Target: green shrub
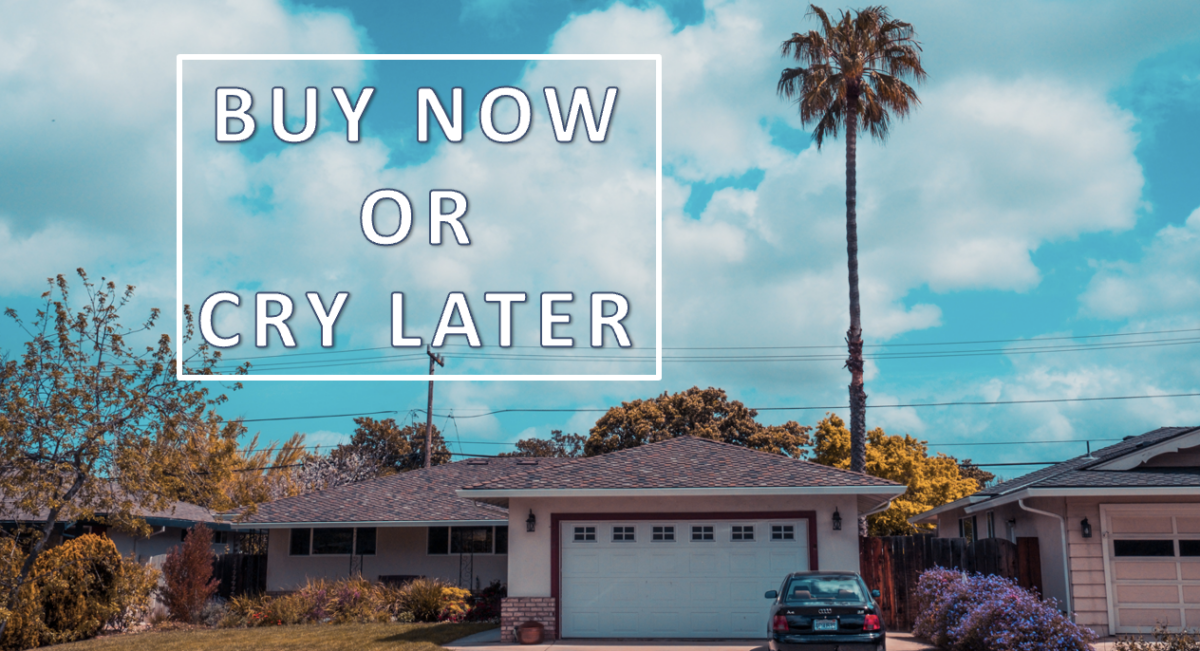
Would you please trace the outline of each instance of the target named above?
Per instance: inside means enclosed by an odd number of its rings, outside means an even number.
[[[432,622],[436,621],[449,600],[446,594],[446,588],[452,587],[443,581],[436,579],[418,578],[402,586],[399,593],[399,602],[402,610],[411,613],[417,622]]]
[[[22,649],[74,641],[95,636],[107,625],[121,630],[141,620],[149,608],[150,594],[157,577],[155,571],[121,557],[111,539],[96,535],[85,535],[46,550],[39,555],[29,579],[22,590],[17,608],[12,612],[0,646],[6,649]],[[5,582],[15,579],[25,558],[8,542],[0,554],[0,572]]]
[[[1200,630],[1184,630],[1180,632],[1171,632],[1166,628],[1160,625],[1155,627],[1153,635],[1155,641],[1141,640],[1130,637],[1121,637],[1116,644],[1116,651],[1195,651],[1200,650]]]

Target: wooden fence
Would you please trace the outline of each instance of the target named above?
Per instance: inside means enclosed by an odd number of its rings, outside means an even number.
[[[910,630],[917,613],[915,591],[920,573],[930,568],[941,567],[973,573],[992,574],[1014,579],[1023,587],[1042,591],[1037,538],[1018,538],[1017,544],[1001,538],[989,538],[970,543],[964,538],[939,538],[929,535],[860,538],[860,566],[862,575],[868,586],[881,592],[878,600],[886,626],[893,630]]]
[[[266,580],[267,558],[266,554],[241,554],[231,553],[217,556],[214,566],[214,577],[220,580],[217,594],[223,598],[228,599],[233,596],[266,592]]]

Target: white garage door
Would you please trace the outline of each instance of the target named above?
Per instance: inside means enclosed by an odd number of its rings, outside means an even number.
[[[1175,629],[1200,627],[1200,507],[1189,505],[1143,505],[1132,507],[1105,507],[1107,573],[1112,607],[1110,611],[1115,616],[1115,633],[1149,632],[1159,622]]]
[[[807,524],[803,519],[775,521],[707,521],[561,522],[561,608],[563,637],[587,638],[624,637],[760,638],[765,635],[770,602],[762,596],[766,590],[777,589],[786,573],[809,570]]]

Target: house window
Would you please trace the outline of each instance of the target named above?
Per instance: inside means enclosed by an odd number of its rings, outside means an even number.
[[[508,526],[497,527],[428,527],[427,555],[468,554],[507,554]]]
[[[1174,540],[1113,540],[1114,556],[1121,557],[1175,557]]]
[[[360,528],[356,530],[355,545],[355,555],[376,555],[376,528]]]
[[[977,517],[975,516],[959,518],[959,537],[967,539],[968,544],[976,541],[978,532]]]
[[[771,539],[776,541],[795,540],[794,525],[772,525]]]
[[[292,529],[290,541],[290,555],[295,556],[308,556],[310,552],[311,529]]]
[[[713,526],[692,526],[691,531],[691,541],[714,541],[714,530]]]
[[[737,541],[754,541],[754,526],[750,525],[733,525],[732,530],[732,540]]]
[[[635,542],[635,527],[631,526],[615,526],[613,529],[613,535],[612,540],[615,542]]]
[[[493,553],[493,527],[451,527],[450,544],[450,554],[489,554]]]
[[[1179,540],[1179,552],[1180,556],[1189,557],[1196,557],[1200,556],[1200,540]]]
[[[675,540],[675,530],[674,526],[654,526],[652,529],[652,541],[665,542],[669,541],[672,542]]]
[[[986,524],[986,538],[992,538],[996,537],[995,519],[995,515],[994,511],[988,511],[985,518]]]
[[[376,530],[372,528],[317,528],[315,529],[291,529],[289,554],[293,556],[326,555],[350,555],[352,552],[357,555],[376,555]]]
[[[596,542],[596,527],[592,526],[588,526],[586,527],[574,527],[574,535],[573,540],[576,542]]]
[[[314,528],[312,539],[312,555],[350,555],[353,549],[353,540],[354,532],[353,528]]]

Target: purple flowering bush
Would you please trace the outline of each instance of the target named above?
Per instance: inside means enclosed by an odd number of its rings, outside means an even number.
[[[1041,651],[1048,649],[1063,651],[1089,651],[1096,636],[1094,632],[1071,621],[1060,612],[1054,600],[1043,600],[1033,593],[1019,587],[1014,581],[993,575],[969,575],[942,568],[934,568],[921,574],[916,593],[919,610],[913,633],[949,651]]]

